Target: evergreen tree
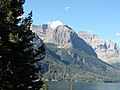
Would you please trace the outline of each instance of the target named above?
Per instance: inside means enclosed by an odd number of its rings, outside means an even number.
[[[23,9],[23,5],[25,2],[25,0],[0,0],[0,90],[38,90],[42,87],[43,83],[39,77],[38,76],[38,72],[39,68],[37,68],[35,63],[36,63],[42,59],[44,58],[45,52],[44,45],[40,45],[42,46],[38,48],[34,48],[34,44],[33,41],[35,37],[35,34],[30,30],[30,26],[32,22],[31,18],[32,16],[32,12],[24,19],[20,18],[23,14],[24,13]]]
[[[42,88],[39,89],[42,90],[48,90],[47,79],[46,77],[43,82],[45,83],[43,84]]]

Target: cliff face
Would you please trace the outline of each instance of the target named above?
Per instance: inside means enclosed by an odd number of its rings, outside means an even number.
[[[81,38],[91,46],[92,46],[92,47],[95,51],[97,54],[98,58],[99,58],[106,62],[110,64],[120,62],[120,51],[116,43],[115,43],[110,40],[104,40],[100,39],[97,35],[89,33],[90,32],[84,31],[80,31],[78,34],[79,37]]]
[[[75,48],[81,50],[82,50],[88,54],[93,56],[97,56],[92,47],[89,45],[74,32],[71,28],[66,25],[61,25],[55,28],[50,28],[52,27],[45,25],[37,26],[33,25],[35,26],[32,26],[32,30],[36,33],[37,33],[40,38],[42,38],[42,40],[46,43],[52,43],[56,44],[58,48],[67,48],[65,49],[70,48]]]
[[[52,28],[46,24],[42,25],[38,25],[40,26],[33,25],[32,28],[33,32],[34,32],[37,34],[35,38],[35,47],[39,47],[41,45],[39,44],[45,42],[46,54],[45,59],[40,62],[39,62],[36,64],[41,66],[41,72],[43,75],[43,77],[48,77],[49,80],[70,80],[71,78],[71,77],[76,81],[108,81],[115,82],[120,80],[120,70],[104,62],[98,58],[94,50],[98,51],[97,50],[103,51],[105,52],[106,50],[112,53],[111,49],[112,50],[116,50],[116,52],[119,52],[117,46],[111,42],[104,41],[100,39],[99,38],[98,36],[90,34],[91,33],[86,34],[84,34],[88,32],[80,33],[79,36],[74,32],[71,28],[66,25],[60,25],[54,28]],[[101,54],[103,54],[104,55],[102,51]],[[82,38],[78,37],[81,36]],[[86,43],[85,41],[86,39]]]
[[[110,40],[104,40],[100,39],[97,35],[89,33],[90,32],[85,31],[81,31],[77,34],[69,27],[66,25],[59,25],[58,27],[54,28],[52,28],[46,24],[42,24],[44,25],[33,25],[32,28],[33,31],[38,34],[39,37],[46,43],[52,43],[56,44],[58,48],[70,48],[72,47],[77,49],[82,50],[90,55],[96,56],[106,62],[110,64],[115,63],[116,63],[120,62],[120,50],[115,42],[113,42]]]

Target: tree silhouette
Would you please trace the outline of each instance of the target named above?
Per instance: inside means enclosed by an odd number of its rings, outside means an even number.
[[[39,77],[38,78],[38,74],[39,68],[37,68],[35,62],[36,64],[38,60],[39,61],[44,58],[45,52],[44,44],[43,46],[42,44],[39,48],[35,48],[34,41],[35,35],[30,29],[30,27],[32,23],[32,13],[31,11],[27,18],[21,18],[24,12],[23,9],[23,5],[25,2],[25,0],[0,0],[0,90],[38,90],[42,87],[43,83]]]

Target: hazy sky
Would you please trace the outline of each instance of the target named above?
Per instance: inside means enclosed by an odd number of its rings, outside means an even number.
[[[120,47],[120,0],[26,0],[26,2],[24,5],[24,9],[26,14],[30,12],[32,9],[33,13],[33,24],[37,24],[50,23],[53,21],[58,20],[62,22],[64,24],[68,25],[74,30],[77,32],[83,30],[89,31],[96,34],[102,39],[108,40],[112,40],[118,43]]]

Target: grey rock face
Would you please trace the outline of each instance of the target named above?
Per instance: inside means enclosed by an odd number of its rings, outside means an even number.
[[[32,25],[31,30],[32,28],[32,31],[36,33],[39,37],[42,37],[42,40],[46,35],[46,33],[49,27],[47,24],[42,24],[44,25]]]
[[[97,56],[92,47],[89,45],[74,32],[71,28],[66,25],[61,25],[57,27],[54,29],[49,27],[49,26],[46,25],[42,26],[44,25],[37,26],[33,25],[35,26],[32,26],[32,30],[36,33],[37,33],[40,38],[42,38],[42,40],[46,43],[53,43],[57,45],[59,49],[60,48],[67,48],[65,49],[70,48],[75,48],[81,50],[82,50],[88,54],[93,56]]]
[[[98,36],[90,34],[86,35],[81,34],[90,42],[87,42],[87,43],[82,39],[69,27],[65,25],[61,25],[55,28],[54,29],[49,26],[44,24],[45,25],[34,26],[36,25],[32,26],[32,30],[37,34],[34,41],[35,45],[35,47],[39,47],[39,43],[41,46],[41,43],[45,42],[46,54],[45,60],[42,60],[42,61],[38,63],[42,67],[42,71],[43,77],[48,77],[49,80],[70,80],[72,76],[73,78],[74,76],[73,80],[80,81],[111,81],[113,82],[120,81],[120,71],[116,68],[115,68],[99,59],[98,59],[94,50],[99,50],[104,51],[108,50],[109,51],[115,49],[117,52],[118,50],[117,45],[113,44],[110,42],[105,42],[98,37]],[[93,49],[90,45],[91,42],[95,48]],[[97,45],[97,47],[95,43],[100,43]],[[42,40],[40,39],[41,37],[42,39]],[[92,41],[93,39],[94,41],[94,42]],[[102,51],[101,54],[103,53]]]
[[[80,31],[78,34],[80,38],[81,38],[91,46],[93,47],[93,48],[97,54],[98,58],[99,58],[106,62],[110,64],[118,62],[120,62],[120,51],[116,43],[111,41],[112,40],[104,40],[100,39],[97,35],[89,33],[90,32],[84,31]]]

